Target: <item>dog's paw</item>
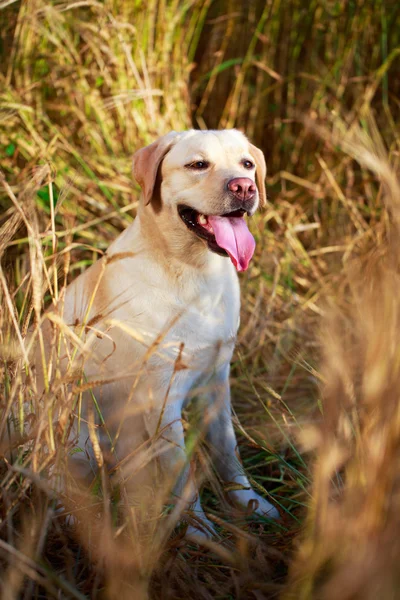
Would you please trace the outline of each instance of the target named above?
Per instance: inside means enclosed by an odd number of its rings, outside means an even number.
[[[280,520],[280,514],[276,507],[263,498],[256,493],[251,501],[254,505],[254,512],[259,515],[265,517],[276,520]]]
[[[279,510],[270,503],[268,501],[252,490],[237,490],[229,493],[230,499],[237,505],[249,512],[253,512],[258,515],[275,520],[280,520]]]
[[[208,519],[207,519],[204,514],[200,517],[202,518],[191,519],[187,527],[185,534],[185,539],[191,542],[197,543],[201,545],[205,541],[209,541],[215,539],[219,539],[219,536],[212,522]]]
[[[65,526],[69,529],[76,529],[79,524],[79,521],[77,517],[66,509],[64,505],[59,502],[56,507],[54,511],[54,518],[59,519],[64,522]]]

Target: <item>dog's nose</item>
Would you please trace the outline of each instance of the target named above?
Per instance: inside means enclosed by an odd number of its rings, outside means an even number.
[[[228,190],[234,194],[238,198],[243,201],[252,199],[255,195],[257,189],[255,183],[250,178],[242,177],[234,178],[229,181],[227,185]]]

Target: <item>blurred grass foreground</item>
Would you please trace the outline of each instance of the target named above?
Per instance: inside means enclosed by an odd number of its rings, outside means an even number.
[[[400,154],[400,4],[394,0],[265,0],[118,0],[88,1],[0,0],[0,561],[2,598],[220,599],[382,600],[400,598],[400,308],[399,251],[400,199],[398,173]],[[68,283],[103,254],[109,244],[134,218],[139,191],[129,175],[132,152],[168,131],[190,128],[240,128],[266,153],[270,206],[251,221],[258,248],[250,270],[242,277],[242,323],[232,371],[234,418],[244,463],[256,487],[274,499],[284,518],[276,525],[234,513],[228,522],[217,504],[218,481],[205,486],[202,493],[207,512],[220,529],[222,542],[205,549],[185,544],[178,529],[171,537],[158,535],[163,516],[149,524],[147,539],[140,538],[133,522],[118,519],[118,497],[107,497],[106,485],[93,491],[80,528],[71,527],[65,515],[59,516],[45,476],[60,459],[63,436],[49,418],[63,396],[63,381],[50,382],[44,405],[35,396],[35,378],[27,359],[26,332],[40,323],[44,311]],[[205,449],[195,449],[200,467],[207,469]],[[83,506],[71,498],[67,510]]]

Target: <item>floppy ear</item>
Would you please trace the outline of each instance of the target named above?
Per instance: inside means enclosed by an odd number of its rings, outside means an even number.
[[[256,165],[256,182],[259,194],[260,206],[267,206],[267,197],[265,185],[265,180],[267,171],[266,164],[263,152],[258,148],[252,144],[250,144],[250,151]]]
[[[177,140],[178,132],[172,131],[148,146],[140,149],[133,155],[132,170],[133,176],[139,184],[142,189],[145,205],[149,204],[152,198],[157,177],[158,170],[164,157]]]

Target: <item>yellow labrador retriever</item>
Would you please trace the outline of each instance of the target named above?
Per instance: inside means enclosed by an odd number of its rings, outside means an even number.
[[[238,458],[237,443],[231,417],[229,370],[239,323],[240,295],[237,273],[246,270],[254,252],[255,243],[244,218],[252,215],[265,200],[264,182],[266,170],[263,154],[237,130],[191,131],[172,132],[137,152],[133,159],[133,175],[142,188],[142,197],[135,221],[110,246],[105,256],[74,281],[66,290],[62,318],[81,338],[86,350],[73,358],[75,362],[84,361],[85,383],[93,382],[93,391],[86,402],[95,396],[104,426],[97,428],[101,446],[110,463],[119,465],[119,471],[126,482],[143,489],[143,474],[154,460],[163,478],[175,477],[174,500],[181,500],[194,511],[199,522],[212,531],[200,505],[198,492],[186,451],[182,411],[190,398],[201,399],[206,433],[214,468],[228,490],[231,502],[272,518],[279,517],[277,509],[252,489]],[[85,453],[76,453],[73,457],[84,476],[92,469],[93,453],[90,449]],[[81,448],[89,448],[89,432],[82,418],[77,434]]]

